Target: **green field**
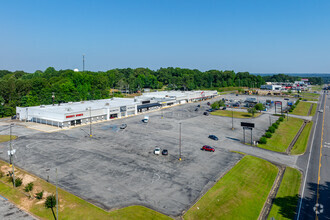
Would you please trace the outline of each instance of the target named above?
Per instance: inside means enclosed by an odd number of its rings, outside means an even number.
[[[273,201],[273,205],[267,219],[271,219],[273,217],[277,220],[285,220],[294,219],[297,205],[298,203],[298,196],[301,180],[301,174],[298,170],[288,167],[287,167],[285,172],[279,189],[276,197]]]
[[[300,101],[296,107],[290,114],[305,116],[307,116],[309,111],[310,107],[313,103],[306,102]],[[315,104],[314,104],[315,106],[317,105]]]
[[[291,151],[291,154],[294,155],[303,154],[305,151],[307,147],[308,142],[310,133],[313,124],[312,120],[311,122],[307,123],[305,127]]]
[[[258,147],[278,152],[285,152],[288,147],[295,136],[299,130],[304,120],[296,118],[290,117],[289,116],[289,120],[284,119],[284,121],[280,123],[279,127],[278,128],[272,136],[271,138],[267,139],[267,144],[258,144]]]
[[[0,143],[3,142],[11,141],[10,140],[10,135],[0,135]],[[12,141],[13,140],[17,138],[17,136],[12,135],[11,139],[12,137]]]
[[[59,202],[60,206],[59,215],[59,219],[125,219],[171,219],[169,217],[147,208],[140,206],[132,206],[109,212],[97,207],[74,195],[59,188]],[[21,207],[42,219],[53,219],[53,215],[51,210],[44,207],[44,200],[40,202],[40,201],[33,197],[29,198],[27,193],[23,193],[24,186],[21,186],[14,189],[11,183],[8,182],[8,176],[0,177],[0,195],[4,196],[10,201]],[[55,186],[47,182],[20,169],[16,169],[15,176],[29,175],[30,178],[34,178],[34,189],[31,195],[44,190],[44,194],[55,194]],[[0,160],[0,167],[8,169],[8,164]]]
[[[243,219],[257,219],[270,191],[279,169],[274,165],[264,160],[250,156],[246,156],[226,174],[184,215],[184,219]]]
[[[218,110],[216,111],[210,113],[210,114],[219,116],[232,117],[232,113],[234,118],[251,118],[252,116],[250,113],[246,112],[231,111],[227,110]],[[255,117],[257,117],[262,114],[260,113],[257,113],[253,116]]]

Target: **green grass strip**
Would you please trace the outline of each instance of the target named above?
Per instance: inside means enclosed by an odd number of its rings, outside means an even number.
[[[313,104],[313,106],[310,116],[314,116],[316,112],[317,106],[317,104]]]
[[[300,101],[296,107],[290,114],[305,116],[307,116],[311,105],[313,104],[309,102],[306,102]]]
[[[267,144],[258,144],[258,147],[278,152],[285,152],[288,147],[295,136],[299,130],[303,122],[303,120],[298,118],[289,117],[289,120],[287,121],[286,117],[283,122],[280,123],[279,127],[275,131],[271,138],[267,139]]]
[[[311,122],[307,123],[305,127],[291,151],[291,154],[294,155],[303,154],[305,151],[306,150],[309,138],[311,129],[313,125],[313,124],[312,120]]]
[[[279,189],[276,197],[273,201],[273,205],[267,219],[271,219],[272,217],[277,220],[288,220],[293,219],[296,213],[296,209],[298,202],[298,195],[301,182],[301,174],[298,170],[288,167],[285,172]]]
[[[243,219],[257,219],[270,191],[279,169],[274,165],[262,159],[250,156],[246,156],[226,174],[184,215],[184,219]]]
[[[219,110],[215,111],[210,113],[210,114],[218,116],[231,117],[232,117],[232,113],[234,118],[251,118],[252,116],[250,113],[246,112],[231,111],[227,110]],[[257,113],[253,116],[255,117],[259,116],[262,113]]]
[[[10,140],[10,135],[0,135],[0,143],[3,142],[11,141]],[[12,140],[14,140],[18,137],[13,135],[12,134],[12,138],[11,136]]]

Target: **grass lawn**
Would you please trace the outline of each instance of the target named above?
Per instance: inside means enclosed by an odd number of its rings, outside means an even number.
[[[292,156],[293,155],[302,154],[305,152],[308,142],[311,129],[313,125],[313,124],[312,120],[311,122],[307,123],[305,127],[291,151]]]
[[[0,178],[0,194],[8,199],[12,202],[42,219],[53,219],[53,215],[51,209],[46,209],[44,205],[45,197],[51,194],[55,194],[55,186],[47,182],[20,169],[16,169],[15,176],[23,178],[23,185],[14,189],[11,183],[8,182],[8,177],[6,176]],[[59,188],[59,219],[171,219],[169,217],[147,208],[140,206],[132,206],[109,212],[106,211],[89,203],[82,199]],[[29,197],[29,193],[24,193],[24,185],[30,182],[34,183],[32,194],[31,192],[32,197]],[[38,200],[32,195],[43,190],[44,190],[44,197],[42,200]],[[1,171],[5,173],[9,168],[8,164],[0,160]],[[55,213],[56,208],[54,210]]]
[[[291,142],[299,130],[303,122],[303,120],[298,118],[289,117],[289,119],[287,122],[286,117],[283,122],[280,123],[279,127],[275,131],[271,138],[267,139],[267,144],[258,144],[258,147],[278,152],[285,152]]]
[[[317,104],[314,104],[311,112],[310,116],[314,116],[316,112],[317,106]]]
[[[318,99],[320,95],[321,94],[315,93],[302,92],[300,95],[302,98],[302,99],[306,99],[304,98],[309,99]]]
[[[305,116],[307,116],[311,105],[312,105],[312,103],[300,101],[296,107],[290,114]]]
[[[184,219],[243,219],[257,219],[270,191],[278,172],[278,168],[269,162],[252,156],[246,156],[226,174],[184,215]]]
[[[312,87],[312,91],[321,91],[323,86],[321,85],[312,85],[314,86],[310,86]]]
[[[11,141],[10,140],[10,135],[0,135],[0,143],[3,142]],[[16,139],[18,137],[13,135],[12,136],[12,140]]]
[[[275,220],[294,219],[297,205],[298,203],[298,195],[301,182],[301,174],[298,170],[288,167],[287,167],[282,180],[279,190],[275,199],[274,199],[272,207],[267,219],[271,219],[273,216]]]
[[[232,117],[232,111],[226,110],[218,110],[216,111],[210,113],[210,114],[219,116]],[[243,112],[233,111],[233,117],[236,118],[251,118],[252,116],[251,114],[247,112]],[[256,117],[258,116],[262,113],[257,113],[253,116]]]

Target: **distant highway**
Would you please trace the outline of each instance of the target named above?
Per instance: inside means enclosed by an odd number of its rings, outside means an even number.
[[[306,167],[305,174],[302,185],[301,197],[298,204],[298,212],[296,217],[298,220],[309,219],[330,219],[330,123],[329,112],[330,100],[328,94],[322,92],[320,104],[317,111],[315,121],[315,128],[311,135],[311,146],[307,153],[299,158],[298,164],[302,167]],[[303,163],[306,166],[302,166]]]

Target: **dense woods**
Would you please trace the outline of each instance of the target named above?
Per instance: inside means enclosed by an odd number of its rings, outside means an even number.
[[[258,87],[265,83],[265,79],[260,76],[252,75],[247,72],[242,72],[211,70],[203,72],[196,69],[166,68],[161,68],[155,71],[147,68],[139,68],[133,69],[129,68],[123,69],[114,69],[103,72],[93,72],[89,71],[81,72],[75,72],[72,70],[61,70],[57,71],[52,66],[43,71],[37,71],[33,73],[28,73],[21,71],[12,72],[5,70],[0,70],[0,116],[9,116],[15,114],[15,106],[33,106],[52,103],[52,93],[55,93],[55,103],[62,102],[76,101],[109,98],[111,88],[133,92],[141,91],[144,88],[158,89],[177,90],[216,89],[223,87],[239,86],[243,87]]]

